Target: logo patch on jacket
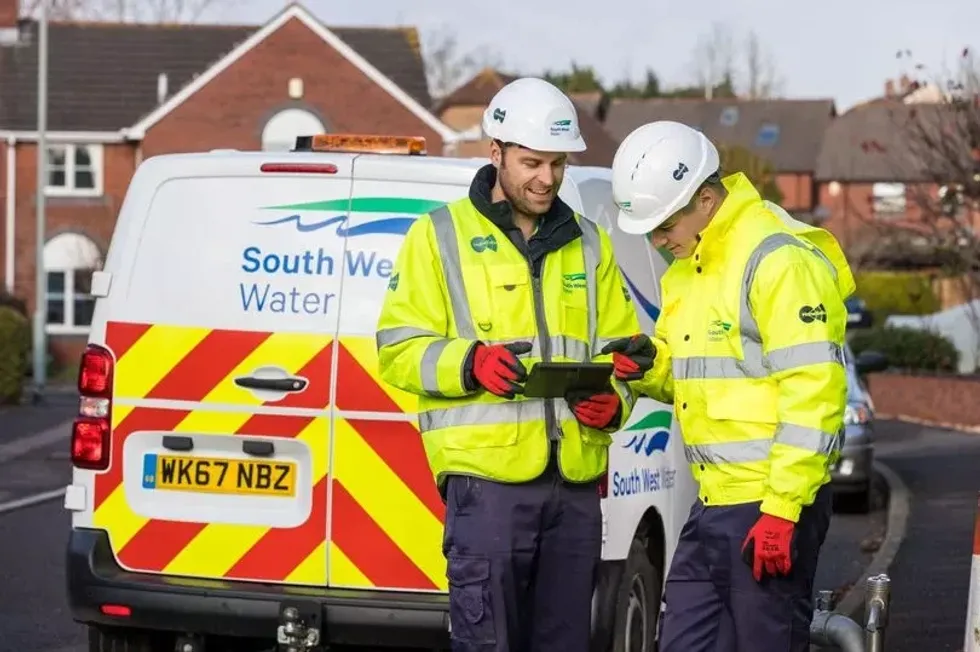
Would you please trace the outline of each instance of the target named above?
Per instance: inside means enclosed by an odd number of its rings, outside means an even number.
[[[577,289],[586,289],[586,274],[583,272],[563,275],[563,288],[565,292],[571,292]]]
[[[725,321],[716,319],[710,323],[708,331],[708,340],[715,342],[724,340],[727,335],[731,330],[732,324]]]
[[[497,252],[497,242],[494,235],[482,236],[478,236],[471,239],[470,244],[473,250],[478,253],[489,251]]]
[[[388,289],[392,291],[396,290],[398,286],[400,273],[395,273],[390,277],[388,285]]]
[[[800,321],[806,324],[816,321],[827,322],[827,318],[826,309],[822,303],[815,307],[807,305],[801,307],[798,314]]]

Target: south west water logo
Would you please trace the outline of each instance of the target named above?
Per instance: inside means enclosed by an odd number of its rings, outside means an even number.
[[[631,427],[625,429],[626,432],[631,433],[631,439],[622,447],[631,449],[636,453],[649,457],[656,451],[665,452],[669,441],[672,416],[669,411],[660,410],[648,414]]]
[[[496,252],[498,249],[498,242],[493,234],[485,236],[478,236],[471,239],[470,244],[473,250],[478,253],[482,253],[488,251]]]
[[[268,220],[257,220],[252,223],[261,226],[291,226],[300,233],[309,233],[318,231],[336,225],[336,236],[343,238],[367,235],[405,235],[418,215],[424,214],[443,206],[446,202],[423,199],[396,197],[358,197],[350,199],[340,199],[281,205],[265,207],[265,210],[287,211],[292,214]],[[412,217],[390,217],[377,219],[353,226],[348,226],[350,213],[411,215]],[[326,212],[344,214],[320,218],[307,218],[304,214]]]

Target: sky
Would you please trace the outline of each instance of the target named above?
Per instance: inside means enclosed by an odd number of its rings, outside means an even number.
[[[628,75],[638,81],[649,65],[667,86],[691,84],[696,80],[694,51],[700,37],[710,32],[714,21],[728,29],[738,45],[754,30],[773,62],[783,82],[781,96],[797,98],[834,98],[840,111],[882,93],[886,79],[908,74],[935,78],[957,66],[963,46],[980,45],[980,0],[821,0],[817,2],[778,2],[774,0],[684,0],[667,3],[662,0],[565,0],[534,5],[532,0],[302,0],[303,5],[329,26],[417,26],[422,34],[422,48],[441,32],[453,31],[464,50],[492,52],[508,71],[530,74],[569,68],[571,61],[594,67],[604,81],[613,83]],[[213,0],[216,4],[201,18],[219,22],[263,23],[288,3],[283,0]],[[911,58],[896,59],[898,50],[911,50]],[[927,66],[916,73],[915,64]]]

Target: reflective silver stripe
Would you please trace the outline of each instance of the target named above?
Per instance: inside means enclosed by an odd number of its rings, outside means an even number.
[[[431,396],[438,397],[444,397],[439,386],[437,371],[438,367],[438,360],[444,350],[448,345],[450,340],[445,338],[441,338],[430,343],[423,352],[420,365],[420,371],[422,388]]]
[[[844,365],[844,356],[842,346],[828,341],[820,341],[794,345],[770,351],[766,356],[767,366],[772,373],[789,370],[795,368],[829,362]]]
[[[842,434],[831,434],[812,428],[791,424],[780,423],[777,427],[773,438],[685,446],[685,456],[690,464],[740,464],[758,462],[768,459],[773,442],[803,449],[817,454],[828,455],[841,447],[843,440]]]
[[[774,350],[764,356],[761,333],[753,313],[750,298],[755,276],[762,261],[769,254],[784,246],[798,246],[814,253],[827,265],[836,280],[837,272],[830,260],[818,249],[808,247],[792,235],[785,233],[775,233],[766,238],[751,252],[743,274],[740,301],[739,329],[743,358],[721,356],[672,358],[672,369],[675,380],[694,379],[725,379],[764,378],[775,372],[826,362],[844,363],[841,346],[828,341],[799,344]]]
[[[685,446],[685,456],[690,464],[706,464],[747,463],[763,461],[767,459],[772,442],[770,439],[757,439],[743,441]]]
[[[842,442],[842,437],[838,434],[832,434],[813,428],[792,424],[782,423],[777,427],[772,441],[806,450],[817,454],[828,455],[839,447]]]
[[[517,423],[545,419],[545,401],[538,399],[534,400],[510,401],[490,404],[482,403],[468,404],[450,408],[427,410],[419,414],[419,426],[422,433],[445,428]],[[559,420],[574,420],[575,416],[564,401],[558,403],[557,416]]]
[[[597,280],[596,276],[601,255],[601,243],[597,225],[583,216],[579,216],[578,222],[582,233],[582,240],[584,263],[584,270],[586,277],[586,299],[587,303],[589,356],[584,359],[588,360],[599,351],[597,339]]]
[[[451,212],[447,206],[443,206],[429,213],[433,225],[446,285],[454,315],[456,331],[459,338],[471,340],[477,339],[476,331],[473,325],[469,304],[464,285],[455,227]]]
[[[401,343],[417,337],[432,337],[443,338],[443,335],[426,330],[409,326],[402,326],[379,330],[376,334],[377,349]]]
[[[560,335],[549,337],[551,357],[563,357],[582,362],[588,361],[588,347],[586,343],[578,339]],[[519,358],[533,357],[538,359],[543,355],[539,339],[532,336],[499,340],[490,340],[487,344],[494,345],[506,344],[531,341],[532,349],[529,353],[518,355]]]

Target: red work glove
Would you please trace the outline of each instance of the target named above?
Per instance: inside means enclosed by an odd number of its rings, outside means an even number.
[[[526,380],[527,371],[523,363],[515,356],[532,351],[532,344],[528,342],[517,342],[505,345],[495,345],[489,346],[479,343],[474,350],[472,374],[477,383],[495,395],[507,398],[512,398],[519,393],[523,393],[523,389],[520,384]]]
[[[627,338],[622,338],[609,343],[599,352],[603,355],[613,352],[614,373],[617,379],[625,381],[640,380],[648,370],[652,368],[656,354],[656,350],[651,339],[645,333]]]
[[[794,522],[768,514],[763,513],[748,533],[742,547],[743,561],[752,566],[754,579],[761,582],[763,568],[768,575],[789,574],[792,564],[792,539],[795,526]]]
[[[609,427],[621,412],[620,397],[613,392],[596,393],[591,391],[574,391],[566,394],[566,400],[579,422],[588,427],[601,430]]]

